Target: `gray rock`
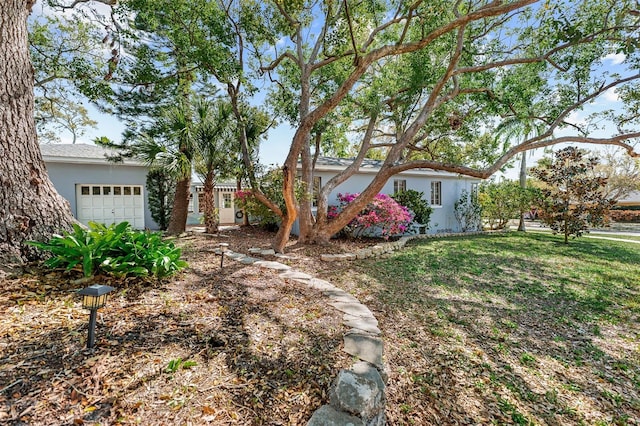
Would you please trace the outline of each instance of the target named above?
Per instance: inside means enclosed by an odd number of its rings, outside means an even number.
[[[336,256],[331,254],[321,254],[320,259],[323,261],[331,262],[337,260]]]
[[[323,280],[315,278],[312,278],[304,282],[311,287],[322,291],[325,290],[329,290],[337,288],[330,283],[330,282]],[[297,279],[295,279],[296,281],[303,282]]]
[[[363,331],[377,335],[381,334],[381,332],[377,325],[377,320],[365,317],[364,318],[358,317],[355,319],[343,322],[345,325],[354,329]]]
[[[356,316],[348,314],[344,314],[343,317],[343,322],[347,322],[359,320],[365,320],[370,323],[377,326],[378,325],[378,321],[377,320],[373,315],[368,317]]]
[[[383,343],[381,339],[364,334],[351,333],[344,335],[344,351],[349,354],[357,357],[362,360],[381,367],[383,364],[382,355],[383,357]]]
[[[323,294],[329,297],[332,301],[336,302],[355,303],[359,303],[358,299],[346,292],[340,289],[334,289],[323,291]]]
[[[274,256],[281,259],[298,259],[296,258],[298,257],[285,254],[279,253],[275,253]]]
[[[278,262],[260,260],[260,261],[255,262],[255,265],[258,266],[267,268],[277,270],[283,271],[291,269],[291,267]]]
[[[246,257],[240,258],[239,261],[243,264],[252,264],[258,261],[259,259],[247,256]]]
[[[365,306],[359,303],[332,302],[328,304],[335,308],[344,313],[355,316],[360,317],[374,317],[370,310]]]
[[[297,280],[301,279],[305,280],[309,280],[313,278],[311,275],[295,270],[290,270],[290,271],[280,274],[281,279],[282,278],[287,278]]]
[[[384,410],[385,398],[384,393],[385,385],[377,369],[369,363],[363,362],[358,362],[348,370],[341,370],[338,375],[330,393],[330,398],[332,406],[338,409],[359,417],[367,424],[373,419],[378,417],[379,413]]]
[[[329,405],[324,405],[315,411],[313,415],[307,424],[307,426],[364,426],[364,422],[358,418],[350,415],[346,413],[337,411]]]
[[[267,250],[262,250],[258,253],[265,256],[271,255],[275,255],[275,250],[273,249],[265,249]]]

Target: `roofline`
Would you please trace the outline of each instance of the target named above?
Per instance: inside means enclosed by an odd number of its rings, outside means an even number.
[[[461,177],[480,181],[483,179],[480,178],[444,171],[429,169],[412,169],[404,171],[395,174],[394,176],[400,175],[407,176],[421,176],[444,177]],[[314,171],[338,172],[343,171],[346,167],[334,165],[328,165],[316,164]],[[369,174],[378,174],[380,167],[366,166],[364,167],[360,167],[356,173]]]
[[[108,161],[106,157],[102,158],[71,157],[69,156],[55,156],[43,154],[42,156],[44,161],[47,163],[56,163],[79,164],[109,165],[117,166],[120,165],[128,166],[147,167],[146,165],[138,161],[130,159],[125,159],[121,162],[112,162]]]

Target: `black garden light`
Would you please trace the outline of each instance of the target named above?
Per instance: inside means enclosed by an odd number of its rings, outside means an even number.
[[[95,329],[97,310],[105,305],[108,297],[108,293],[114,290],[114,287],[99,284],[95,284],[76,292],[83,296],[82,304],[83,308],[90,310],[90,318],[87,344],[87,348],[92,348],[95,343]]]
[[[222,269],[223,265],[224,256],[226,251],[228,250],[229,244],[227,243],[219,243],[219,247],[221,255],[220,269]]]

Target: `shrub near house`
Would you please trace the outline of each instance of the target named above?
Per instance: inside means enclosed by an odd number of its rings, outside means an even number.
[[[373,201],[370,202],[363,211],[358,214],[343,230],[348,235],[354,237],[367,236],[371,237],[376,236],[381,236],[386,239],[391,236],[404,234],[408,230],[409,226],[413,219],[413,215],[407,207],[401,205],[388,195],[384,194],[377,194]],[[346,193],[344,194],[338,194],[339,205],[335,205],[329,206],[328,213],[329,219],[335,218],[344,207],[358,197],[358,193]]]
[[[623,222],[640,223],[640,210],[610,210],[610,217],[612,221],[619,222]]]

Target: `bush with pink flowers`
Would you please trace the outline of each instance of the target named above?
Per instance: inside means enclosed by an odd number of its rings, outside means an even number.
[[[400,235],[405,233],[413,219],[413,215],[406,207],[399,204],[389,196],[384,194],[377,194],[373,200],[342,230],[348,235],[355,237],[364,236],[381,236],[386,239],[394,235]],[[345,194],[338,194],[339,206],[331,205],[328,209],[328,218],[333,219],[351,202],[358,197],[358,193],[351,194],[346,192]]]

